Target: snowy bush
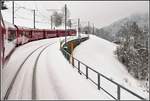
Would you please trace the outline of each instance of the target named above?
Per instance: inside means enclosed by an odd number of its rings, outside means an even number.
[[[118,57],[119,61],[121,61],[127,68],[128,72],[136,78],[140,80],[147,80],[147,82],[149,77],[148,66],[148,35],[148,31],[144,31],[140,29],[136,23],[137,22],[133,22],[131,25],[127,24],[122,27],[119,32],[120,33],[122,34],[120,40],[121,38],[121,45],[117,47],[116,53]]]

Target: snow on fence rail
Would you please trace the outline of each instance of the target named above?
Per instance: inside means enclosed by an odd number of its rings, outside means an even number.
[[[121,91],[124,90],[130,94],[131,94],[141,100],[147,100],[145,99],[139,95],[126,88],[114,81],[104,75],[100,73],[88,66],[84,63],[77,59],[72,56],[71,53],[67,52],[68,51],[63,48],[68,46],[64,45],[66,44],[62,45],[60,46],[62,46],[61,49],[62,52],[67,59],[71,59],[71,61],[68,61],[72,64],[73,68],[76,68],[77,69],[79,74],[81,75],[82,73],[86,78],[87,79],[88,79],[92,82],[97,86],[98,90],[102,89],[102,90],[114,99],[117,100],[121,100]],[[104,78],[107,82],[109,81],[110,83],[109,84],[111,83],[115,85],[117,89],[117,95],[116,97],[113,95],[108,91],[101,86],[102,80],[104,81]],[[90,77],[90,76],[89,72],[92,72],[97,75],[96,78],[98,80],[94,80],[94,78]],[[83,68],[84,66],[84,71],[83,72]],[[77,40],[79,39],[74,39]],[[76,60],[76,64],[75,62]],[[81,66],[82,64],[83,66]]]

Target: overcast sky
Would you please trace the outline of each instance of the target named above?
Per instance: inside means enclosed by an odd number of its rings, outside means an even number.
[[[45,28],[46,27],[50,27],[49,20],[51,14],[49,10],[49,12],[45,9],[60,9],[65,5],[63,4],[67,4],[68,8],[69,9],[71,14],[70,18],[76,19],[73,21],[77,21],[77,18],[80,18],[83,24],[86,24],[87,21],[91,21],[90,22],[95,24],[96,27],[100,28],[104,26],[108,25],[117,20],[125,17],[135,13],[142,13],[149,12],[149,2],[147,1],[68,1],[25,1],[27,2],[21,1],[15,1],[15,11],[16,9],[15,15],[15,23],[21,25],[31,27],[33,27],[33,12],[25,10],[26,9],[17,9],[20,6],[25,6],[26,8],[33,9],[37,9],[40,11],[36,11],[36,20],[44,22],[48,22],[46,23],[36,23],[36,26]],[[9,8],[9,9],[2,12],[4,19],[10,22],[12,22],[12,16],[11,12],[12,12],[11,6],[12,2],[10,1],[8,2],[6,2],[6,3]]]

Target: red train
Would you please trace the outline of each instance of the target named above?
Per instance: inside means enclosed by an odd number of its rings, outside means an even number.
[[[43,39],[58,37],[62,37],[65,36],[65,30],[61,29],[37,29],[22,27],[10,24],[11,23],[6,22],[3,24],[1,23],[0,29],[1,33],[0,34],[2,34],[1,41],[1,60],[2,60],[7,56],[8,53],[9,55],[10,51],[8,52],[6,44],[9,43],[13,43],[15,47],[32,41]],[[66,32],[66,36],[72,36],[76,35],[76,30],[74,29],[67,29]],[[9,46],[8,48],[10,48]],[[6,53],[7,51],[7,54]]]
[[[65,30],[61,29],[52,30],[50,29],[35,29],[22,27],[14,25],[13,27],[11,26],[10,28],[10,26],[6,29],[7,31],[6,30],[6,35],[8,35],[8,40],[11,41],[15,40],[16,38],[16,44],[17,46],[28,42],[41,39],[52,38],[57,37],[61,37],[65,36]],[[76,35],[76,30],[74,29],[67,29],[66,32],[66,36],[71,36]]]

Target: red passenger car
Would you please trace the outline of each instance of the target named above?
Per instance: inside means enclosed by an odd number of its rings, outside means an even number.
[[[61,29],[60,29],[56,31],[57,33],[57,37],[60,37],[65,36],[65,30]]]
[[[44,33],[45,38],[52,38],[57,37],[57,33],[56,30],[51,30],[48,29],[44,30],[45,35]]]
[[[44,39],[44,30],[40,29],[33,29],[32,32],[32,36],[31,41],[35,40]]]
[[[5,27],[1,24],[0,28],[0,32],[2,33],[0,39],[1,37],[1,42],[0,46],[1,50],[0,49],[1,55],[1,61],[0,59],[1,63],[7,55],[13,51],[11,50],[14,50],[16,46],[22,45],[31,41],[43,39],[58,37],[71,36],[76,35],[76,30],[74,29],[67,29],[65,34],[65,30],[63,29],[35,29],[24,27],[14,25],[8,22],[5,22]]]

